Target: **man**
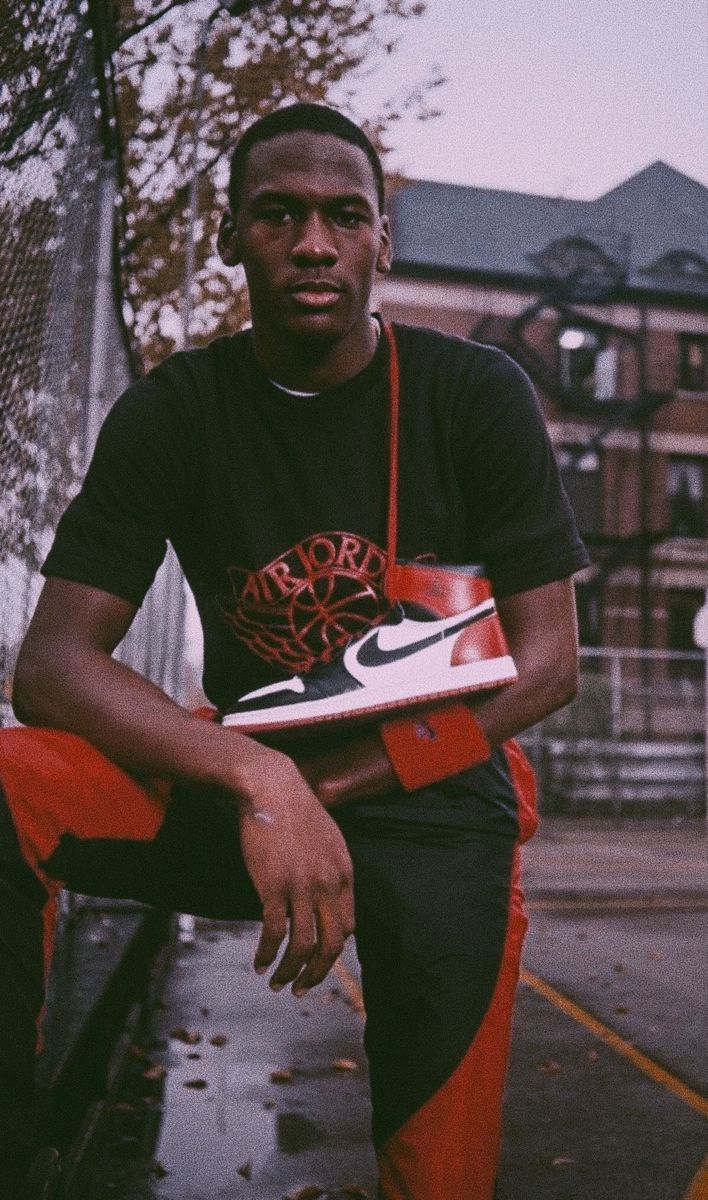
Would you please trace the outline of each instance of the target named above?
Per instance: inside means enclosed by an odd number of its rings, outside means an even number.
[[[524,919],[515,882],[516,845],[524,823],[518,763],[498,746],[572,697],[576,675],[576,630],[571,573],[586,562],[560,485],[539,411],[524,374],[500,352],[426,331],[395,328],[401,366],[400,557],[450,563],[486,562],[520,678],[451,713],[474,723],[477,751],[448,777],[405,791],[386,723],[380,729],[313,736],[288,753],[186,712],[110,655],[130,625],[170,540],[196,596],[205,635],[205,691],[222,712],[242,692],[329,661],[337,648],[386,612],[382,591],[388,480],[389,347],[368,305],[375,274],[390,270],[391,244],[380,163],[363,131],[330,108],[294,104],[251,126],[236,148],[217,246],[225,263],[245,268],[253,329],[171,358],[125,393],[106,420],[84,487],[66,512],[43,570],[47,579],[17,665],[14,707],[27,728],[0,733],[0,775],[6,803],[5,871],[15,942],[23,947],[23,970],[12,973],[11,1009],[1,1024],[4,1125],[8,1145],[22,1145],[31,1108],[29,1065],[41,992],[38,913],[59,882],[82,892],[126,896],[216,918],[263,920],[254,969],[270,973],[270,987],[302,995],[324,978],[356,924],[367,1010],[375,1137],[385,1200],[490,1200],[496,1166],[502,1081]],[[171,782],[170,803],[149,779]]]

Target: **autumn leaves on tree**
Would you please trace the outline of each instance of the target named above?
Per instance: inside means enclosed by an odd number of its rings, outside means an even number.
[[[364,125],[386,159],[396,122],[408,115],[424,121],[437,115],[430,96],[444,80],[434,67],[414,87],[387,95],[370,111],[366,93],[379,93],[384,66],[393,60],[403,29],[425,11],[423,0],[233,0],[219,6],[180,0],[160,4],[132,0],[118,5],[113,62],[123,146],[123,220],[122,257],[127,313],[136,345],[147,368],[186,343],[185,324],[189,325],[189,343],[198,344],[237,327],[248,317],[245,292],[217,256],[214,242],[219,216],[225,204],[229,149],[250,121],[282,105],[299,100],[336,104]],[[185,283],[192,279],[190,304],[184,306]],[[189,190],[196,162],[196,185]]]

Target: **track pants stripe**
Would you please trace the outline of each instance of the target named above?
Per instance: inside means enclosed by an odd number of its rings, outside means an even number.
[[[491,1003],[467,1053],[447,1081],[379,1151],[380,1189],[384,1200],[492,1200],[500,1146],[502,1096],[510,1043],[513,1002],[519,974],[521,950],[527,923],[518,881],[519,871],[517,849],[510,900],[509,921],[500,970]]]

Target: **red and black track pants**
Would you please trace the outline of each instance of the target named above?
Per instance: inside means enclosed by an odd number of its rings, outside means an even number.
[[[531,771],[515,745],[504,748],[517,797],[517,835],[483,833],[448,822],[432,801],[428,814],[377,821],[372,808],[364,822],[343,814],[341,821],[354,863],[357,939],[367,1013],[366,1046],[370,1064],[374,1131],[384,1200],[492,1200],[498,1157],[501,1105],[513,1001],[526,922],[518,879],[518,842],[533,833],[535,817]],[[11,729],[0,731],[0,1161],[20,1160],[33,1139],[33,1068],[57,891],[61,885],[85,894],[132,899],[177,911],[226,920],[259,920],[261,907],[241,857],[234,809],[221,795],[190,786],[151,789],[134,780],[81,738],[53,730]]]

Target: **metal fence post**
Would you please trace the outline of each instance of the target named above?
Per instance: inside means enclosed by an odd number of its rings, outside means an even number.
[[[622,735],[622,673],[621,660],[618,653],[614,652],[611,657],[610,664],[611,704],[611,736],[614,742],[620,740]]]

